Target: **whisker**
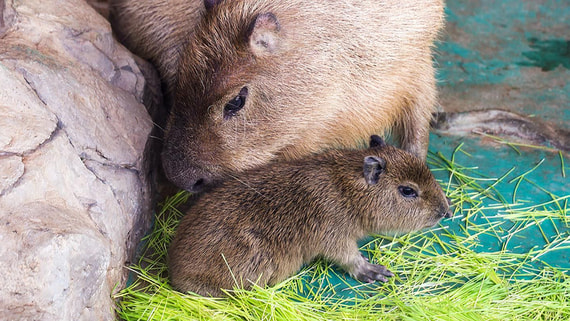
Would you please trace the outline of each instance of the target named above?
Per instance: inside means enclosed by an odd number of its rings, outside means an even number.
[[[158,136],[149,135],[148,137],[159,141],[163,141],[163,138],[157,137]]]
[[[165,129],[156,123],[157,122],[152,121],[153,125],[164,132],[165,132]]]

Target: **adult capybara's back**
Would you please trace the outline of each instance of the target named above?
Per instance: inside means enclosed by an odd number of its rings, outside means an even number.
[[[114,4],[114,28],[126,43],[157,65],[172,96],[173,105],[166,132],[163,160],[166,174],[173,182],[186,189],[193,190],[219,176],[263,164],[276,157],[295,158],[330,147],[350,147],[364,142],[373,133],[390,132],[399,140],[401,147],[424,159],[427,151],[429,124],[436,97],[432,52],[433,43],[443,23],[443,4],[441,0],[353,0],[335,1],[263,0],[189,1],[119,0]]]

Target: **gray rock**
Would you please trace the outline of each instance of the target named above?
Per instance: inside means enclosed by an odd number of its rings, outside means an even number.
[[[13,155],[11,156],[0,156],[0,195],[2,195],[6,192],[22,177],[24,170],[24,165],[21,157]]]
[[[109,23],[83,1],[0,0],[0,142],[0,285],[0,319],[19,320],[113,320],[115,316],[112,290],[124,286],[127,274],[124,264],[132,259],[135,247],[149,224],[151,210],[151,186],[148,175],[153,165],[144,157],[153,124],[142,102],[155,104],[135,58],[113,39]]]
[[[3,286],[0,314],[4,320],[111,320],[113,315],[108,301],[112,286],[107,279],[108,268],[112,263],[112,254],[109,240],[99,233],[94,225],[77,214],[76,209],[70,209],[64,204],[55,206],[43,201],[38,201],[3,209],[4,215],[0,219],[0,237],[3,244],[0,250],[3,262],[2,268],[9,271],[2,271],[0,278]]]
[[[2,88],[0,92],[0,128],[2,128],[0,135],[0,151],[6,153],[21,154],[33,150],[50,137],[57,125],[57,119],[54,114],[45,108],[45,104],[37,97],[32,89],[27,86],[23,77],[8,69],[0,59],[0,79],[2,79]]]

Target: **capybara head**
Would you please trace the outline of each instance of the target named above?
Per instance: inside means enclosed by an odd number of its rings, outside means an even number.
[[[363,174],[364,180],[368,186],[364,190],[356,186],[353,189],[355,199],[364,192],[373,197],[369,200],[370,205],[361,207],[372,213],[368,216],[370,220],[365,227],[368,231],[377,232],[409,232],[436,225],[443,217],[452,217],[449,206],[449,202],[439,184],[423,161],[407,152],[391,146],[387,146],[379,136],[372,136],[370,143],[371,148],[380,150],[377,155],[371,154],[365,157],[363,163]],[[354,184],[361,184],[357,179]],[[360,199],[366,199],[362,194]]]
[[[289,128],[301,126],[292,119],[280,117],[285,113],[291,113],[297,102],[288,100],[294,95],[281,95],[277,92],[291,90],[277,85],[282,81],[275,77],[278,67],[276,62],[284,49],[284,33],[277,17],[270,12],[257,12],[256,6],[236,5],[206,1],[207,13],[184,52],[180,67],[180,76],[175,91],[175,100],[166,133],[166,143],[163,155],[164,166],[168,178],[179,186],[188,190],[199,190],[201,186],[222,173],[238,171],[264,163],[283,147]],[[232,9],[218,8],[233,5]]]

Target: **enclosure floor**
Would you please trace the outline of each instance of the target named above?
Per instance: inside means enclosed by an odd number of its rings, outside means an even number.
[[[445,111],[461,111],[479,109],[497,108],[509,110],[529,115],[536,115],[561,127],[570,130],[570,0],[487,0],[471,1],[461,0],[459,1],[446,1],[446,28],[439,43],[437,60],[440,97],[440,103]]]
[[[437,57],[440,103],[444,110],[453,112],[486,109],[503,109],[541,118],[560,128],[570,129],[570,1],[542,0],[489,0],[463,1],[446,1],[447,26],[437,49]],[[539,203],[548,198],[540,188],[559,196],[570,195],[570,177],[561,175],[564,168],[568,172],[568,155],[522,148],[520,154],[507,145],[489,144],[489,139],[447,137],[432,135],[429,149],[448,155],[460,143],[465,142],[464,148],[477,160],[467,162],[478,165],[479,171],[490,177],[499,177],[515,166],[512,178],[524,171],[530,169],[544,158],[544,162],[527,178],[539,186],[528,185],[516,192],[520,198]],[[544,238],[540,229],[530,229],[509,246],[514,251],[523,253],[533,247],[542,244]],[[570,268],[569,250],[560,250],[545,258],[546,263],[565,268]],[[501,244],[494,239],[481,247],[491,251],[500,249]],[[510,196],[517,181],[502,186],[500,192]],[[556,227],[566,231],[563,226],[545,226],[546,238],[555,234]]]

